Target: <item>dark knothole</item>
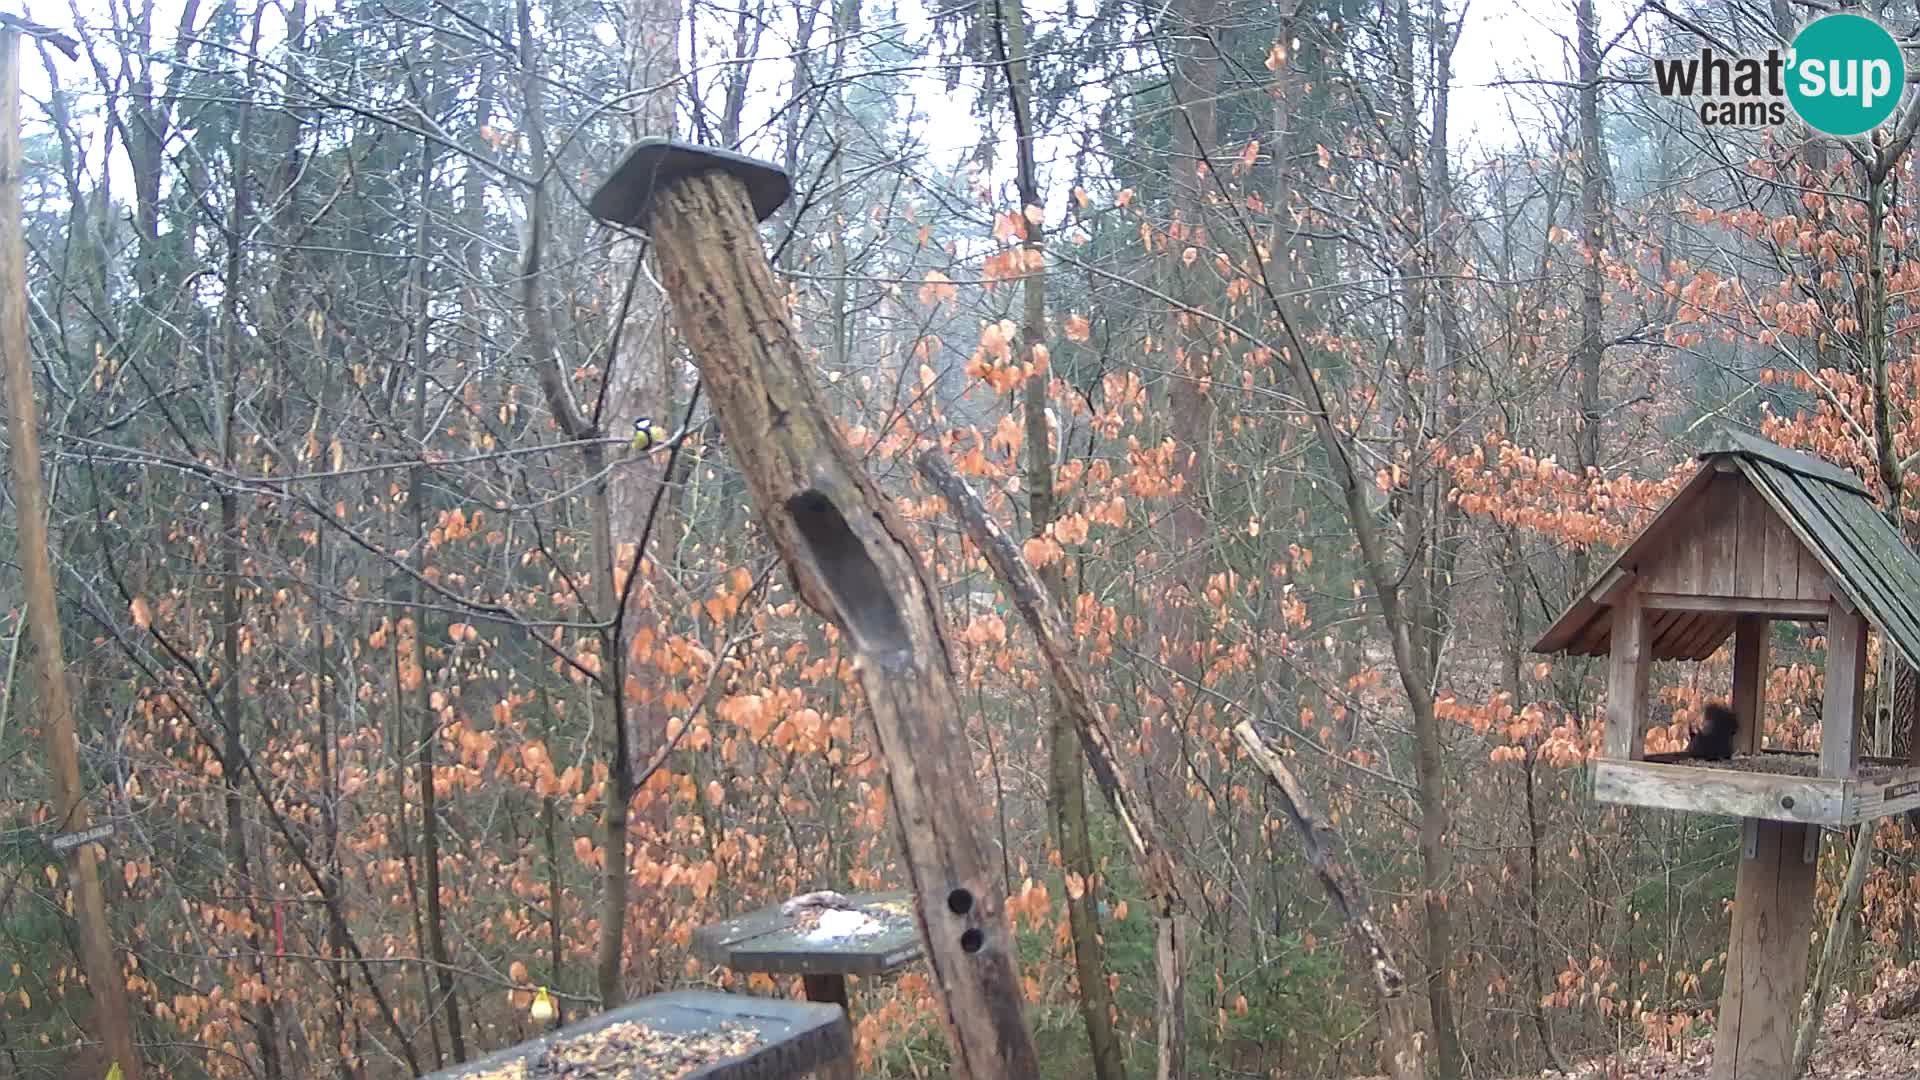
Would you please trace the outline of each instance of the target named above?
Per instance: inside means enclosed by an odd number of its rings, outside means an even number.
[[[851,529],[840,510],[826,494],[811,488],[789,498],[785,505],[859,649],[870,654],[904,654],[912,649],[908,629],[880,572],[861,539]]]

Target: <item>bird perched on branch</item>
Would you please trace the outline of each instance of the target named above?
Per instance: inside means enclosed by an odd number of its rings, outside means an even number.
[[[649,417],[638,417],[634,423],[634,432],[630,446],[635,451],[647,451],[662,445],[668,438]]]

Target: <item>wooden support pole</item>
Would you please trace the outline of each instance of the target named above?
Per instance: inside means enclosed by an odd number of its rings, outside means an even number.
[[[851,1032],[850,1000],[845,975],[836,973],[802,974],[805,999],[814,1002],[838,1005],[847,1015],[849,1028]],[[857,1080],[857,1070],[854,1059],[855,1050],[850,1046],[848,1055],[815,1069],[814,1080]]]
[[[1857,763],[1857,743],[1864,700],[1864,687],[1867,641],[1867,619],[1837,598],[1831,602],[1827,626],[1827,651],[1821,736],[1821,775],[1828,777],[1852,777]]]
[[[1651,649],[1647,640],[1647,621],[1637,590],[1627,590],[1615,603],[1612,616],[1608,682],[1608,696],[1603,751],[1604,758],[1619,760],[1640,760],[1645,750],[1642,729],[1645,719]]]
[[[638,145],[591,204],[602,217],[645,225],[654,242],[664,289],[707,388],[728,448],[745,476],[759,519],[790,573],[801,598],[841,631],[869,706],[870,734],[886,768],[891,808],[936,992],[953,1048],[952,1076],[972,1080],[1022,1080],[1039,1075],[1006,909],[1007,889],[981,835],[986,817],[959,708],[945,628],[926,570],[907,541],[909,531],[841,435],[823,404],[755,227],[787,195],[785,175],[764,163],[661,139]]]
[[[1769,620],[1765,615],[1743,614],[1736,621],[1732,697],[1731,705],[1739,725],[1734,744],[1736,753],[1753,753],[1761,750],[1763,710],[1769,665],[1768,640]]]
[[[1805,988],[1817,864],[1818,826],[1756,819],[1743,820],[1743,841],[1724,984],[1716,1030],[1711,1080],[1780,1080],[1788,1075],[1794,1048],[1796,1011]]]
[[[21,198],[23,164],[19,70],[20,30],[6,23],[0,30],[0,353],[4,354],[11,479],[18,518],[19,561],[27,599],[29,631],[37,655],[43,723],[54,791],[56,833],[85,831],[91,824],[80,775],[77,734],[65,666],[50,551],[45,490],[42,481],[28,329],[25,253]],[[141,1075],[122,968],[112,943],[99,867],[100,847],[84,842],[72,848],[67,858],[83,966],[93,1000],[96,1034],[125,1080],[136,1080]]]

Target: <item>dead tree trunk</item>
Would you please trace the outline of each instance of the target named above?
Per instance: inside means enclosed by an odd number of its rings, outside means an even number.
[[[888,769],[888,789],[905,868],[915,895],[919,927],[953,1048],[953,1076],[981,1080],[1038,1076],[1037,1058],[1022,1013],[1022,993],[1005,905],[1006,889],[978,829],[984,813],[960,714],[945,628],[925,569],[906,540],[907,529],[827,414],[757,234],[754,214],[769,215],[789,194],[785,174],[766,164],[661,140],[645,141],[592,201],[593,210],[604,218],[648,226],[678,327],[701,372],[728,447],[745,475],[756,511],[803,599],[845,635],[870,709],[871,736]]]

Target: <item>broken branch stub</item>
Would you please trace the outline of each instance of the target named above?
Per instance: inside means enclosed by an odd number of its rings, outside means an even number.
[[[946,636],[931,585],[895,511],[838,433],[820,397],[756,231],[756,220],[772,212],[769,192],[785,197],[785,176],[771,165],[656,138],[637,145],[590,205],[611,219],[647,228],[678,327],[699,368],[727,445],[746,478],[757,514],[805,602],[843,631],[853,650],[855,672],[870,705],[871,735],[884,762],[898,840],[915,897],[918,922],[954,1052],[953,1075],[984,1080],[1023,1080],[1038,1073],[1005,905],[1007,891],[979,831],[985,819],[959,708]]]

